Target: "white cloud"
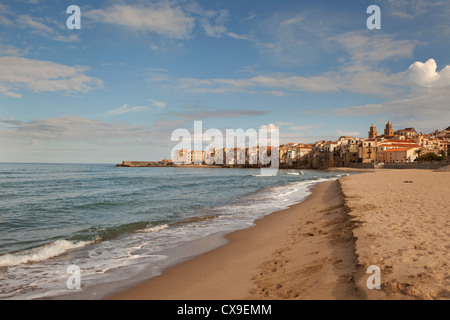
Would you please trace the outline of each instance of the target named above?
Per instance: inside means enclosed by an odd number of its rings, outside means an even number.
[[[259,75],[250,78],[230,79],[223,78],[209,79],[183,78],[175,80],[178,87],[199,93],[220,93],[241,92],[254,94],[259,92],[279,96],[283,96],[289,93],[309,92],[316,93],[332,93],[342,91],[346,91],[355,93],[388,96],[398,93],[404,92],[405,82],[401,74],[396,74],[390,75],[383,72],[370,69],[360,68],[351,72],[329,72],[317,75],[306,77],[300,75],[281,73]]]
[[[450,84],[450,66],[447,66],[437,73],[437,65],[434,59],[430,59],[424,63],[418,61],[412,64],[407,72],[406,76],[407,80],[422,87],[445,86]]]
[[[118,25],[136,31],[147,31],[154,32],[161,35],[176,39],[185,39],[189,38],[194,27],[195,23],[195,19],[184,12],[180,7],[172,5],[168,3],[161,3],[147,6],[139,5],[126,5],[118,4],[102,9],[96,9],[86,12],[85,16],[95,21],[109,24]]]
[[[162,109],[166,107],[167,105],[167,103],[160,101],[158,101],[154,99],[149,99],[150,103],[151,101],[152,106],[158,108],[158,109]]]
[[[0,25],[8,26],[9,27],[14,26],[14,22],[9,19],[3,16],[0,16]]]
[[[77,142],[84,141],[91,142],[100,141],[104,139],[124,139],[153,138],[155,131],[146,127],[114,122],[102,122],[95,120],[69,115],[59,117],[33,120],[28,122],[0,119],[0,123],[5,123],[9,124],[8,128],[0,128],[0,134],[3,138],[11,140],[30,141],[48,141],[46,140]]]
[[[350,117],[348,116],[359,117],[364,117],[382,115],[385,119],[389,119],[394,122],[399,126],[409,127],[413,126],[421,131],[426,132],[433,131],[438,128],[444,128],[448,127],[448,119],[450,119],[450,110],[449,106],[450,96],[450,86],[442,87],[427,88],[424,93],[411,97],[403,99],[389,101],[382,103],[347,107],[334,109],[333,111],[337,116]]]
[[[440,1],[418,0],[387,0],[387,13],[396,17],[406,19],[412,19],[422,15],[426,14],[434,7],[439,7],[445,5],[445,1]]]
[[[268,90],[270,91],[265,91],[262,93],[267,94],[268,94],[276,96],[280,96],[282,97],[286,95],[285,92],[281,91],[272,91]]]
[[[201,20],[202,26],[207,35],[211,36],[212,37],[219,38],[228,31],[224,24],[229,17],[229,12],[226,10],[222,10],[215,19],[215,21],[214,25],[211,23],[207,17],[205,17]]]
[[[125,104],[120,107],[116,109],[110,111],[105,114],[107,115],[114,116],[132,112],[136,112],[147,111],[149,108],[145,106],[141,106],[129,107],[129,105],[127,104]]]
[[[302,126],[290,126],[288,129],[292,131],[297,131],[301,132],[302,131],[306,131],[311,129],[315,127],[314,125],[304,125]]]
[[[405,82],[403,74],[390,74],[378,67],[381,62],[411,57],[417,43],[410,40],[395,40],[389,35],[369,35],[360,31],[344,33],[333,37],[322,38],[326,41],[346,51],[348,56],[333,68],[335,71],[306,76],[289,73],[280,73],[262,74],[247,78],[235,79],[215,78],[209,79],[181,78],[176,80],[179,87],[200,93],[228,93],[232,92],[261,93],[282,96],[290,92],[332,93],[342,91],[363,94],[390,96],[397,94],[405,94],[408,86]],[[281,22],[284,26],[290,26],[294,24],[303,24],[303,15],[299,15]]]
[[[12,92],[24,87],[35,92],[54,92],[59,91],[67,93],[86,92],[96,88],[100,87],[104,84],[100,79],[88,76],[84,73],[89,69],[87,67],[77,66],[68,66],[48,61],[36,60],[29,59],[22,57],[7,56],[5,57],[0,57],[0,92],[6,95],[19,97],[20,94]]]
[[[220,38],[225,35],[238,40],[249,40],[250,36],[237,34],[229,31],[225,25],[226,21],[229,19],[230,15],[227,10],[222,10],[217,13],[213,23],[211,22],[213,14],[204,15],[201,19],[201,24],[206,34],[211,37]]]
[[[437,128],[443,128],[448,126],[448,119],[450,119],[450,110],[449,106],[450,96],[450,65],[437,72],[437,65],[434,59],[430,59],[424,63],[418,61],[411,64],[408,70],[390,76],[390,80],[393,85],[402,86],[409,89],[409,94],[403,97],[381,103],[355,106],[333,109],[334,113],[338,116],[349,116],[364,117],[382,115],[386,118],[396,122],[399,126],[414,127],[424,132],[434,131]]]
[[[293,125],[292,123],[288,122],[280,121],[278,121],[274,123],[278,126],[289,126]]]
[[[356,137],[361,136],[360,132],[356,131],[348,132],[347,130],[347,132],[340,130],[336,130],[337,133],[342,136],[349,136]]]
[[[47,17],[37,17],[29,15],[19,15],[14,17],[15,23],[10,20],[11,23],[10,26],[16,26],[21,28],[30,30],[34,34],[42,36],[50,39],[55,41],[66,42],[77,42],[81,40],[77,34],[71,34],[65,35],[57,31],[59,26],[59,29],[64,30],[67,34],[68,30],[64,28],[66,27],[61,26],[61,22],[53,20]]]
[[[95,22],[115,25],[123,27],[133,31],[149,32],[153,32],[159,35],[173,39],[189,39],[193,37],[196,25],[200,26],[209,37],[219,38],[226,36],[239,40],[251,40],[250,36],[244,34],[240,34],[230,31],[225,25],[231,14],[226,10],[215,11],[202,9],[195,1],[189,2],[161,1],[150,5],[134,4],[117,4],[107,8],[90,10],[83,15]],[[152,50],[158,50],[158,46],[153,45]]]
[[[134,112],[141,112],[150,110],[152,107],[155,108],[162,109],[166,107],[166,103],[164,102],[158,101],[154,99],[150,99],[148,100],[152,103],[151,104],[150,106],[138,106],[130,107],[129,104],[125,104],[118,108],[110,111],[106,113],[106,115],[113,116],[129,113]]]
[[[271,74],[267,75],[261,75],[250,78],[238,79],[206,79],[184,78],[178,80],[180,88],[195,89],[198,93],[198,89],[202,89],[203,92],[244,92],[248,89],[255,88],[261,88],[282,89],[290,91],[329,92],[335,92],[339,90],[337,83],[331,77],[323,76],[302,77],[302,76],[287,74]],[[285,93],[279,90],[263,90],[267,93],[276,94],[280,96]]]
[[[49,34],[53,33],[53,29],[41,22],[36,20],[34,17],[27,15],[21,15],[17,17],[17,21],[20,26],[23,27],[27,27],[31,28],[34,32],[39,33]]]
[[[271,132],[277,130],[279,130],[279,127],[276,125],[272,123],[271,123],[267,125],[261,125],[259,129],[262,130],[267,130],[267,132]]]
[[[413,51],[416,45],[415,41],[409,40],[394,40],[391,35],[384,34],[380,35],[371,33],[369,37],[367,33],[359,31],[354,31],[341,34],[337,36],[329,38],[329,40],[335,40],[350,54],[351,60],[351,64],[364,64],[381,62],[389,59],[406,58],[412,57]]]
[[[9,19],[6,15],[11,15],[12,13],[12,12],[5,4],[1,3],[0,4],[0,24],[7,27],[11,27],[14,26],[14,22]]]
[[[26,54],[28,50],[24,50],[11,45],[3,44],[0,43],[0,56],[20,56]]]
[[[291,18],[286,19],[288,20],[284,20],[280,23],[280,27],[285,27],[293,25],[297,25],[302,23],[305,21],[305,17],[304,14],[297,14],[297,15]]]
[[[21,98],[22,96],[22,94],[16,93],[9,91],[9,89],[4,86],[0,85],[0,93],[1,93],[6,96],[12,98]]]

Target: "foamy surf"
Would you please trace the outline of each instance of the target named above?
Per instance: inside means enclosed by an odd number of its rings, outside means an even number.
[[[269,176],[256,169],[228,170],[212,170],[208,169],[184,170],[160,168],[156,170],[119,170],[105,166],[42,165],[34,166],[13,165],[22,175],[9,177],[15,183],[0,183],[0,190],[8,195],[2,203],[2,223],[0,227],[0,290],[0,299],[39,299],[48,297],[81,296],[85,299],[99,299],[110,293],[111,286],[127,286],[130,280],[145,279],[159,274],[164,267],[182,257],[184,259],[192,253],[182,248],[185,244],[210,235],[224,234],[252,226],[255,220],[299,202],[309,195],[312,185],[330,178],[336,178],[338,173],[304,170],[304,175],[300,175],[300,170],[279,171],[275,176]],[[69,265],[77,265],[82,272],[82,282],[90,285],[78,293],[66,290],[67,270]],[[26,240],[23,236],[23,226],[14,227],[18,218],[16,211],[20,207],[24,213],[18,216],[27,225],[40,225],[45,220],[50,228],[44,238],[39,228],[28,228]],[[23,171],[26,175],[30,206],[23,206],[23,193],[11,191],[11,185],[23,186]],[[60,198],[41,196],[43,190],[50,195],[54,192],[55,181],[59,184]],[[51,181],[44,180],[40,173],[44,169],[53,174]],[[61,215],[61,208],[69,210],[75,219],[66,219],[66,215]],[[94,191],[86,194],[86,185],[93,186]],[[95,205],[106,201],[112,205],[108,207]],[[196,248],[194,254],[198,254],[203,248]],[[45,246],[38,244],[48,242]],[[34,245],[34,249],[26,249]]]
[[[93,241],[91,242],[83,241],[75,242],[64,240],[57,240],[57,241],[47,244],[43,246],[28,250],[20,253],[12,254],[7,254],[0,257],[0,267],[10,267],[33,262],[37,262],[44,261],[51,258],[61,255],[70,250],[80,248],[93,243]]]
[[[137,230],[136,233],[150,233],[157,232],[166,229],[170,227],[166,224],[162,224],[164,225],[159,225],[151,227],[146,228],[141,230]]]
[[[299,171],[301,172],[293,172],[285,173],[288,175],[303,175],[304,174],[303,171]]]

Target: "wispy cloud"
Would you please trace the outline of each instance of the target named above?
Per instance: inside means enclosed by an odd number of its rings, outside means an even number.
[[[132,31],[149,32],[173,39],[180,40],[192,39],[195,35],[194,31],[197,25],[210,37],[219,38],[226,36],[239,40],[249,40],[251,36],[230,31],[227,27],[226,24],[230,17],[229,11],[224,9],[216,11],[203,9],[199,4],[194,1],[185,2],[181,1],[161,1],[151,4],[118,4],[100,9],[95,9],[88,11],[84,14],[88,19],[95,22],[115,25]],[[159,46],[153,45],[152,48],[157,51]]]
[[[33,32],[41,34],[49,34],[53,33],[53,29],[48,26],[45,24],[39,21],[35,18],[29,15],[18,15],[17,20],[18,24],[23,27],[31,28]]]
[[[335,41],[347,51],[350,57],[348,64],[353,65],[369,64],[372,65],[386,60],[402,58],[408,58],[412,57],[413,51],[418,42],[411,40],[395,40],[391,35],[385,34],[380,35],[376,34],[367,35],[367,33],[359,31],[353,31],[333,36],[335,37],[329,37],[328,40]]]
[[[180,121],[184,123],[190,121],[207,119],[216,118],[236,118],[256,116],[263,115],[267,114],[267,111],[258,110],[238,109],[216,109],[199,106],[185,107],[186,111],[167,112],[167,115],[177,118]]]
[[[46,17],[38,17],[27,14],[17,14],[4,5],[0,9],[2,13],[0,16],[0,24],[7,28],[19,28],[29,30],[32,34],[41,36],[55,41],[64,42],[77,42],[81,40],[77,34],[68,34],[68,31],[65,27],[65,25],[53,19]]]
[[[107,112],[106,115],[111,116],[115,116],[130,113],[147,111],[153,108],[160,109],[161,109],[165,108],[167,104],[165,102],[154,100],[156,99],[149,99],[150,104],[148,105],[138,106],[134,106],[130,107],[129,104],[125,104],[118,108]]]
[[[349,136],[356,137],[361,136],[361,133],[357,131],[347,132],[349,131],[336,130],[337,133],[342,136]]]
[[[0,57],[0,92],[6,95],[11,96],[20,97],[21,93],[14,92],[23,87],[34,92],[55,92],[59,91],[67,94],[81,92],[86,92],[103,86],[103,81],[97,78],[85,75],[89,68],[81,66],[68,66],[48,61],[28,59],[23,57],[5,56],[7,57]]]
[[[12,45],[4,44],[0,43],[0,56],[19,56],[26,55],[28,51],[27,49],[21,49]]]
[[[162,109],[166,107],[167,105],[167,103],[162,101],[160,101],[153,99],[149,99],[150,102],[152,107],[159,108],[157,109]]]
[[[200,106],[184,107],[185,111],[168,112],[150,126],[132,125],[121,122],[107,122],[71,115],[27,121],[0,118],[0,135],[5,143],[42,141],[58,141],[72,143],[82,142],[97,143],[120,143],[129,142],[143,144],[141,143],[163,146],[174,145],[170,139],[173,131],[181,126],[192,126],[194,120],[202,120],[216,118],[235,118],[255,116],[266,114],[266,111],[248,110],[219,110]],[[122,114],[127,112],[144,111],[140,109],[124,105],[119,108],[111,111],[112,115]]]
[[[252,88],[273,89],[282,89],[290,91],[329,92],[335,92],[339,90],[337,85],[332,78],[324,76],[303,77],[303,76],[281,73],[273,74],[261,75],[249,78],[235,79],[206,79],[184,78],[178,79],[178,85],[182,88],[190,89],[194,91],[213,92],[244,92]],[[284,92],[277,90],[262,90],[268,93],[275,94],[282,96]]]
[[[242,40],[249,40],[251,36],[241,34],[237,34],[229,31],[225,24],[230,17],[229,10],[221,10],[217,13],[210,13],[208,16],[204,16],[200,18],[201,25],[203,28],[206,34],[212,37],[219,38],[225,35],[235,39]]]
[[[292,131],[297,131],[301,132],[310,130],[311,129],[317,127],[314,125],[304,125],[300,126],[289,126],[288,129]]]
[[[448,119],[450,119],[450,111],[448,103],[450,100],[450,66],[447,66],[438,73],[436,63],[433,59],[429,59],[426,63],[418,62],[413,63],[407,71],[400,72],[396,78],[398,81],[402,81],[405,85],[413,86],[411,91],[408,97],[395,99],[381,103],[347,107],[334,109],[334,113],[338,116],[357,116],[357,117],[382,115],[401,124],[408,126],[414,125],[425,132],[448,126]]]
[[[227,94],[240,92],[251,94],[260,93],[283,97],[290,93],[310,92],[315,93],[332,93],[345,91],[353,93],[374,95],[387,97],[399,94],[407,93],[408,86],[404,80],[403,75],[399,73],[389,74],[387,70],[379,67],[380,63],[391,60],[410,58],[418,42],[408,40],[397,40],[389,35],[370,35],[359,32],[348,32],[333,36],[328,36],[325,40],[340,48],[346,55],[341,57],[341,61],[331,68],[332,71],[323,71],[317,74],[307,75],[292,73],[270,73],[252,72],[253,76],[245,78],[172,78],[165,72],[151,73],[150,81],[160,81],[196,93],[218,93]],[[290,20],[285,20],[284,24],[290,25],[302,22],[302,16],[296,16]]]
[[[106,113],[106,115],[113,116],[124,114],[132,112],[138,112],[145,111],[149,110],[149,108],[145,106],[141,106],[129,107],[129,105],[127,104],[125,104],[120,107],[116,109],[110,111]]]
[[[391,15],[399,18],[408,19],[412,19],[421,16],[430,12],[433,7],[438,7],[445,6],[445,1],[412,0],[387,0],[387,13]]]
[[[101,9],[94,9],[85,13],[86,17],[94,21],[103,23],[117,25],[135,31],[145,31],[152,32],[175,39],[186,39],[190,37],[195,24],[195,19],[182,10],[182,8],[168,2],[162,2],[150,5],[132,5],[118,4]]]
[[[34,140],[44,141],[49,140],[57,141],[80,142],[94,142],[106,139],[123,139],[150,138],[154,136],[154,130],[146,127],[114,122],[105,122],[69,115],[59,117],[33,120],[28,122],[0,119],[0,123],[4,123],[9,124],[8,128],[0,128],[0,135],[6,139],[31,141]]]

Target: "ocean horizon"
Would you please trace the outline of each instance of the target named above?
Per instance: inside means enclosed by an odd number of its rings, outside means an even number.
[[[0,299],[24,299],[67,298],[75,295],[87,298],[101,298],[117,289],[117,284],[151,277],[158,274],[174,257],[169,253],[180,248],[188,248],[187,244],[217,235],[221,235],[252,226],[257,219],[302,201],[310,194],[310,188],[318,182],[336,179],[348,173],[312,170],[281,170],[274,176],[260,176],[260,169],[198,168],[119,168],[112,164],[0,163],[0,286]],[[68,290],[67,283],[69,266],[78,266],[81,272],[81,290]],[[195,249],[195,255],[215,244],[210,243],[208,247]],[[183,257],[190,257],[189,251]]]

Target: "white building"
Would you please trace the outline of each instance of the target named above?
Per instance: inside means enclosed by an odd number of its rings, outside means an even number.
[[[173,162],[178,165],[183,164],[191,164],[192,162],[192,154],[191,150],[187,149],[182,149],[180,150],[175,150],[173,156]]]

